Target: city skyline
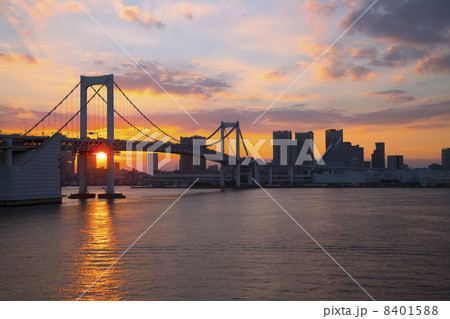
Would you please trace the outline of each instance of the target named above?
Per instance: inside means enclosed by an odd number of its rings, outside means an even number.
[[[324,150],[322,131],[331,127],[343,128],[352,142],[368,149],[377,141],[383,141],[410,160],[416,168],[440,159],[440,150],[448,146],[450,105],[447,89],[449,81],[450,55],[447,29],[450,23],[440,13],[448,10],[448,2],[440,0],[429,6],[425,1],[395,2],[380,2],[344,35],[255,125],[250,125],[345,29],[369,3],[353,1],[304,1],[297,3],[262,1],[257,4],[249,2],[230,3],[184,2],[139,2],[97,0],[83,5],[105,28],[201,125],[194,122],[72,1],[37,1],[34,5],[24,2],[10,2],[2,5],[0,56],[1,77],[0,110],[3,132],[20,131],[29,127],[55,104],[78,79],[80,74],[96,74],[115,73],[117,82],[143,110],[164,128],[178,137],[190,134],[204,135],[220,120],[240,121],[247,137],[253,140],[263,137],[268,138],[273,130],[311,131],[315,133],[318,149]],[[388,24],[377,26],[376,21],[388,21],[393,14],[404,30]],[[420,21],[409,21],[408,16],[412,10],[420,10],[423,16]],[[262,149],[263,157],[268,158],[272,151],[269,145]],[[83,38],[83,47],[77,44]]]

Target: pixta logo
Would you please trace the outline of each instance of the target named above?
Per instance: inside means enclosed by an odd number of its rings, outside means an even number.
[[[165,144],[171,139],[160,132],[153,132],[149,129],[145,129],[126,141],[126,165],[139,171],[144,172],[152,176],[156,170],[160,169],[170,162],[171,158],[171,146]],[[164,158],[157,162],[157,167],[154,167],[154,153],[164,154]],[[144,157],[145,155],[147,164],[144,169]],[[159,141],[158,138],[162,138]]]
[[[270,143],[277,151],[277,158],[273,160],[279,165],[293,165],[297,166],[314,164],[321,166],[325,165],[324,160],[313,139],[305,139],[302,144],[301,148],[298,148],[297,140],[281,139],[271,139]],[[204,153],[204,159],[211,161],[226,161],[225,154],[228,154],[227,165],[236,165],[236,140],[230,138],[228,141],[228,149],[225,149],[220,139],[210,139],[207,141],[204,139],[193,139],[193,165],[200,165],[202,148],[210,147],[210,149],[215,149],[215,153]],[[242,166],[249,165],[253,159],[258,165],[267,165],[259,152],[268,139],[259,139],[253,145],[249,139],[243,139],[242,141],[245,146],[245,150],[248,155],[239,158],[244,158],[241,163]],[[242,148],[240,152],[242,155]]]

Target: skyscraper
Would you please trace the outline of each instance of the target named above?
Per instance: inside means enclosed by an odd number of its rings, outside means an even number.
[[[390,169],[399,169],[404,168],[404,159],[402,155],[391,155],[387,156],[387,167]]]
[[[372,154],[371,158],[372,160],[372,168],[385,168],[385,143],[383,142],[377,142],[379,143],[375,143],[376,148]]]
[[[273,131],[273,140],[288,140],[292,141],[292,132],[290,131]],[[282,164],[281,161],[281,146],[279,145],[273,145],[273,164],[279,165]],[[287,165],[294,165],[295,162],[294,157],[295,151],[294,153],[295,145],[288,145],[287,148]]]
[[[147,173],[153,175],[157,173],[159,168],[158,166],[159,164],[159,158],[158,153],[149,153],[151,152],[147,153]]]
[[[364,160],[364,148],[363,148],[358,145],[352,145],[351,142],[343,142],[343,161],[345,166],[354,167],[359,167],[363,166]]]
[[[189,155],[180,155],[179,168],[182,173],[200,173],[205,171],[206,169],[206,159],[203,157],[200,158],[200,165],[194,165],[193,158],[193,156]],[[180,137],[180,143],[184,144],[193,145],[193,140],[196,139],[205,139],[205,137],[199,136],[193,136],[189,137]]]
[[[338,130],[334,129],[329,129],[325,131],[326,135],[326,150],[328,150],[330,146],[335,145],[341,140],[343,140],[343,131],[342,129]]]
[[[294,153],[294,164],[298,158],[301,151],[307,139],[314,141],[314,134],[311,130],[307,132],[296,132],[295,135],[296,145]],[[311,156],[314,161],[314,149],[309,149],[307,154],[311,155]],[[305,161],[301,164],[309,166],[313,164],[313,161]]]
[[[450,148],[445,148],[447,149],[442,149],[442,165],[443,169],[448,170],[450,170]]]

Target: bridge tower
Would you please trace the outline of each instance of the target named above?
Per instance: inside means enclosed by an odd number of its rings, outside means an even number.
[[[221,154],[225,154],[225,128],[231,128],[235,130],[236,138],[236,151],[235,158],[231,158],[230,164],[235,164],[235,171],[234,169],[235,177],[236,187],[241,188],[240,175],[240,168],[241,164],[240,157],[240,132],[239,121],[234,122],[221,122]],[[222,162],[220,170],[220,186],[223,188],[225,185],[224,162]]]
[[[115,153],[114,142],[114,83],[113,74],[97,76],[80,76],[80,139],[88,139],[87,120],[87,112],[88,108],[87,91],[90,86],[99,85],[104,85],[107,89],[107,140],[109,146],[107,150],[107,179],[106,194],[99,194],[98,198],[124,198],[122,194],[115,193],[114,186],[114,157]],[[79,186],[79,193],[71,195],[72,198],[90,198],[96,196],[93,194],[88,194],[87,187],[87,178],[86,174],[87,168],[87,158],[88,152],[80,151],[78,155],[78,164]]]

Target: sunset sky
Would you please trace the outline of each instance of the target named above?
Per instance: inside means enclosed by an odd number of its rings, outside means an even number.
[[[314,131],[318,149],[324,152],[324,129],[344,128],[344,140],[365,147],[365,158],[369,161],[375,142],[386,141],[386,154],[404,154],[406,163],[417,167],[440,161],[441,149],[450,145],[450,0],[380,0],[345,34],[323,56],[256,124],[251,125],[270,104],[304,72],[313,61],[344,32],[373,1],[332,0],[328,1],[135,1],[103,0],[79,1],[82,6],[198,121],[198,125],[136,65],[132,59],[73,1],[8,1],[0,0],[0,117],[4,132],[23,130],[23,122],[33,124],[52,108],[78,83],[80,75],[106,74],[113,73],[116,81],[147,116],[176,136],[197,134],[208,135],[223,121],[239,120],[244,135],[255,142],[258,137],[270,138],[273,130]],[[271,147],[268,141],[262,151],[264,158],[271,158]]]

